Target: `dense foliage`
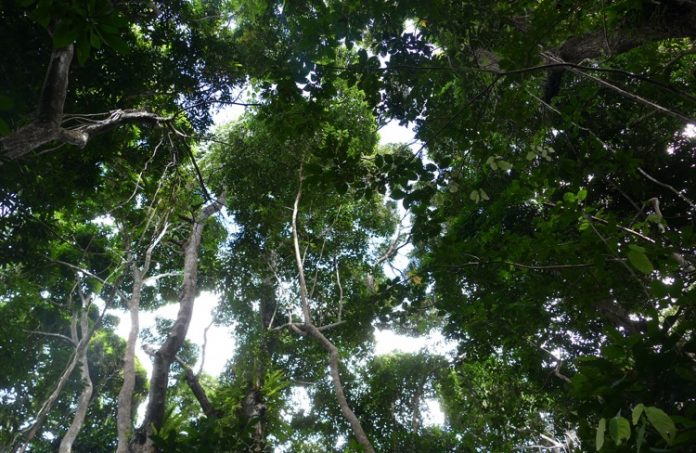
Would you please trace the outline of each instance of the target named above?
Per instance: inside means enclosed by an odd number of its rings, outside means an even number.
[[[9,0],[0,5],[0,40],[8,50],[0,60],[0,340],[0,451],[524,451],[689,451],[696,442],[696,230],[696,4],[686,0],[355,1],[195,0]],[[205,350],[185,340],[198,293],[205,288],[220,296],[213,322],[231,329],[235,354],[219,377],[191,369]],[[457,351],[375,354],[375,328],[417,337],[436,331]],[[173,303],[179,306],[175,320],[159,320],[156,331],[138,329],[139,314]],[[415,131],[400,144],[380,144],[379,129],[399,123]],[[216,110],[233,105],[246,111],[234,122],[212,127]],[[115,333],[129,318],[133,324],[126,340]],[[444,412],[443,424],[432,423],[434,405]],[[204,345],[209,355],[233,345]]]

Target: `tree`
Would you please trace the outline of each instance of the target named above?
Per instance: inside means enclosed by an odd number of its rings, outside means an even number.
[[[68,327],[87,311],[54,305],[80,296],[71,286],[78,280],[82,295],[115,293],[114,304],[130,304],[132,319],[143,309],[177,299],[182,315],[158,350],[146,421],[131,445],[129,438],[136,327],[128,343],[119,421],[120,450],[263,449],[282,446],[300,451],[347,449],[472,449],[580,448],[610,451],[631,448],[683,449],[693,443],[694,329],[694,89],[695,4],[686,0],[544,1],[489,2],[341,1],[129,2],[16,1],[0,8],[0,37],[19,51],[0,60],[0,147],[3,158],[0,182],[0,309],[16,322],[1,333],[3,353],[16,362],[2,383],[8,405],[2,419],[15,436],[23,423],[68,442],[67,427],[41,405],[58,381],[64,390],[50,400],[55,412],[67,415],[83,389],[69,367],[91,359],[85,343],[76,355]],[[192,374],[184,336],[197,288],[216,287],[224,296],[216,322],[234,322],[240,346],[227,376],[209,378]],[[437,327],[458,346],[456,357],[418,356],[372,357],[370,335],[375,325],[419,332]],[[248,82],[251,112],[214,135],[207,133],[211,105],[232,102],[241,83]],[[221,253],[222,227],[201,236],[206,211],[220,208],[213,194],[224,194],[235,231]],[[392,120],[414,127],[417,143],[377,149],[377,125]],[[448,420],[441,429],[421,426],[418,413],[425,394],[440,401]],[[413,246],[409,264],[387,276],[382,268],[398,251],[406,236]],[[291,395],[301,383],[311,398],[309,413],[293,415]],[[43,348],[27,342],[27,331],[41,329],[50,347],[62,361],[50,362]],[[407,212],[407,233],[395,232],[396,213],[386,194]],[[172,365],[196,396],[184,397],[184,384],[168,385]],[[85,426],[74,443],[94,438],[95,427]],[[114,219],[116,228],[98,229],[100,219]],[[184,269],[185,285],[170,274]],[[100,397],[96,377],[91,401]],[[48,445],[35,436],[34,449]]]

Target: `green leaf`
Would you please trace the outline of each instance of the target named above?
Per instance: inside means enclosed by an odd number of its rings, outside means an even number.
[[[11,97],[4,95],[0,94],[0,111],[6,111],[11,109],[14,105],[14,101]]]
[[[628,250],[627,256],[629,261],[632,266],[641,272],[645,274],[650,274],[654,269],[652,264],[644,252],[634,249]]]
[[[94,30],[90,30],[90,43],[92,47],[96,49],[100,49],[101,47],[101,40],[97,34]]]
[[[577,196],[578,203],[579,202],[581,202],[585,200],[587,196],[588,192],[587,189],[583,188],[582,188],[578,191]]]
[[[617,446],[630,438],[631,432],[629,421],[626,418],[619,416],[612,418],[609,422],[609,431],[612,438]]]
[[[102,37],[104,41],[107,45],[111,47],[119,53],[124,54],[128,53],[129,48],[125,41],[117,34],[108,34],[104,33]]]
[[[492,170],[497,170],[498,168],[498,166],[495,161],[495,157],[494,156],[490,156],[486,161],[486,164],[490,166]]]
[[[641,402],[634,407],[634,408],[632,412],[632,421],[633,425],[637,425],[638,422],[644,410],[644,406]]]
[[[600,451],[603,446],[605,438],[606,422],[606,420],[607,419],[603,418],[599,421],[596,433],[596,451]]]
[[[0,136],[3,136],[9,134],[11,130],[8,124],[1,118],[0,119]]]
[[[483,189],[479,189],[479,192],[482,200],[487,201],[491,200],[490,199],[488,195]]]
[[[58,25],[53,35],[53,46],[58,49],[66,47],[73,43],[77,40],[79,30],[70,22],[66,20],[62,20]]]
[[[477,203],[480,201],[480,195],[478,191],[479,190],[474,190],[470,193],[469,197],[471,200]]]
[[[673,421],[665,412],[658,408],[654,407],[645,407],[645,413],[649,421],[667,443],[668,445],[672,445],[676,432],[676,427]]]
[[[513,168],[513,165],[510,163],[504,160],[501,160],[497,162],[497,166],[502,170],[505,171],[509,170]]]
[[[83,66],[89,58],[90,52],[91,46],[90,48],[90,43],[86,36],[84,36],[77,42],[77,56],[79,64]]]
[[[526,154],[526,159],[529,161],[531,161],[535,159],[537,155],[534,152],[530,151]]]
[[[646,424],[644,421],[639,428],[638,430],[636,442],[636,449],[637,453],[640,453],[640,450],[643,443],[645,439]]]

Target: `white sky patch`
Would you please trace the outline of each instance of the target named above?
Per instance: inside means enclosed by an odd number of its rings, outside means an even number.
[[[445,415],[438,400],[433,398],[425,400],[426,408],[422,413],[423,425],[427,427],[439,426],[443,426],[445,423]]]
[[[690,138],[695,138],[696,136],[696,124],[688,124],[684,129],[682,133],[685,137]]]
[[[431,354],[439,354],[448,357],[456,357],[457,343],[446,339],[439,330],[433,330],[424,336],[415,337],[398,334],[391,330],[386,329],[382,330],[376,328],[374,332],[375,342],[375,355],[381,355],[398,352],[403,353],[416,353],[423,350]]]
[[[220,126],[236,120],[243,115],[245,111],[245,107],[240,105],[225,105],[213,113],[213,120],[215,126]]]
[[[226,327],[213,325],[208,331],[204,372],[213,376],[218,376],[224,369],[225,365],[235,352],[236,345],[234,338],[230,333],[230,328]],[[219,302],[219,296],[210,292],[202,292],[200,296],[195,300],[193,313],[187,336],[188,340],[202,348],[203,343],[204,331],[211,321],[213,313]],[[173,302],[154,311],[148,311],[140,310],[139,321],[141,331],[148,328],[154,329],[156,317],[174,320],[178,312],[179,304]],[[110,314],[118,316],[121,320],[116,332],[120,336],[126,340],[131,326],[130,318],[127,312],[110,310]],[[152,369],[152,359],[142,350],[142,343],[139,338],[136,347],[136,354],[150,376]],[[200,365],[200,354],[197,363],[192,367],[196,372]]]
[[[414,140],[414,134],[412,130],[404,126],[399,125],[397,121],[391,120],[379,130],[380,144],[384,145],[389,144],[408,143]]]

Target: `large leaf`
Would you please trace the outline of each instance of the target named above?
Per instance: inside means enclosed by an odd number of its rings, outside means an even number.
[[[649,274],[655,269],[645,253],[645,250],[641,247],[633,245],[629,245],[629,250],[627,254],[628,260],[632,266],[641,272],[645,274]]]
[[[609,430],[610,434],[616,445],[621,445],[624,441],[629,439],[631,435],[631,431],[629,422],[626,418],[619,416],[612,418],[609,422]]]
[[[606,419],[603,418],[599,421],[596,433],[596,451],[600,451],[604,444],[605,438],[606,423]]]
[[[673,443],[676,432],[676,427],[673,421],[665,412],[658,408],[654,407],[645,407],[645,413],[649,421],[662,437],[670,446]]]

